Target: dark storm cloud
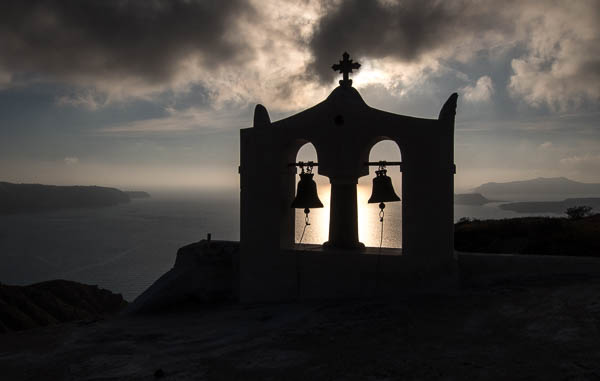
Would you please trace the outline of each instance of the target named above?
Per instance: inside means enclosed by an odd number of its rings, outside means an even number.
[[[321,81],[329,82],[335,74],[329,67],[340,58],[342,51],[347,50],[352,56],[375,58],[393,57],[408,62],[418,60],[427,53],[440,49],[451,50],[453,44],[462,39],[477,38],[480,34],[494,31],[499,32],[508,32],[512,30],[512,21],[504,16],[500,9],[493,9],[494,3],[467,1],[433,1],[411,0],[390,1],[366,0],[343,0],[329,5],[325,16],[320,19],[309,45],[314,55],[314,61],[311,67]],[[505,1],[499,8],[508,8],[512,2]]]
[[[408,90],[411,80],[439,76],[447,82],[459,76],[465,89],[474,89],[487,75],[490,91],[504,85],[511,97],[522,99],[533,106],[546,105],[562,110],[600,97],[598,66],[598,34],[600,0],[561,1],[509,0],[502,1],[486,0],[221,0],[36,0],[26,1],[8,0],[0,3],[0,90],[50,79],[69,90],[56,96],[57,103],[97,109],[113,102],[135,98],[147,99],[171,92],[188,92],[193,85],[203,86],[211,102],[258,101],[288,109],[308,104],[308,100],[331,84],[335,74],[330,68],[346,49],[355,60],[364,60],[363,73],[370,66],[387,74],[371,80],[393,87],[400,83]],[[501,78],[490,73],[489,63],[496,64],[505,61]],[[467,68],[460,73],[447,74],[457,62]],[[488,95],[470,99],[492,99]],[[385,62],[368,61],[386,58]]]
[[[252,8],[243,0],[211,1],[190,1],[180,0],[166,1],[66,0],[10,1],[0,4],[0,69],[11,74],[30,75],[56,79],[98,79],[133,77],[151,85],[167,80],[176,73],[182,60],[192,56],[200,58],[205,67],[238,60],[247,53],[241,44],[226,34],[240,16],[252,14]]]

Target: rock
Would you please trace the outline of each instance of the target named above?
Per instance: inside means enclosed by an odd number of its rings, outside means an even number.
[[[228,241],[213,241],[203,240],[183,247],[178,250],[174,267],[162,276],[128,306],[125,313],[147,313],[165,311],[188,303],[201,304],[208,304],[236,300],[238,296],[238,271],[239,243]]]
[[[97,319],[120,311],[127,303],[121,295],[93,286],[65,280],[54,280],[26,286],[13,286],[0,284],[0,332],[21,330],[76,320],[91,319]]]

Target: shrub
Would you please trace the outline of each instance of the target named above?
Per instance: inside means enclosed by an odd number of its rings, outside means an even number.
[[[462,217],[457,221],[457,225],[458,224],[468,223],[472,221],[472,219],[468,217]]]
[[[565,213],[567,214],[569,218],[574,219],[580,219],[586,217],[590,215],[593,208],[589,206],[574,206],[566,209]]]

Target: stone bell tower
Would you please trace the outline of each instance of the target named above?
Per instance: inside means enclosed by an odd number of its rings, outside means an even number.
[[[241,129],[240,180],[241,187],[240,246],[240,297],[242,302],[345,297],[366,297],[395,294],[408,287],[427,287],[452,281],[454,275],[453,226],[454,124],[457,94],[452,94],[443,106],[437,119],[425,119],[399,115],[375,109],[367,105],[352,84],[349,74],[361,66],[344,53],[343,60],[331,67],[344,75],[338,86],[323,102],[292,116],[272,123],[265,106],[256,105],[253,128]],[[393,140],[402,152],[402,248],[391,255],[382,255],[364,247],[358,238],[357,183],[359,178],[370,173],[367,165],[370,148],[381,140]],[[328,177],[331,185],[329,240],[318,250],[307,250],[301,245],[294,245],[295,210],[290,207],[294,199],[296,168],[293,164],[299,148],[307,142],[312,143],[317,151],[319,174]]]

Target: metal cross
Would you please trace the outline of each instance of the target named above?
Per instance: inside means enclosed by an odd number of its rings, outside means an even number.
[[[349,79],[348,74],[353,72],[353,68],[357,70],[362,66],[357,62],[353,62],[353,60],[349,59],[349,55],[346,51],[343,54],[343,59],[339,61],[339,64],[332,65],[332,69],[335,71],[338,71],[343,74],[343,79],[339,81],[340,85],[345,86],[351,86],[353,81]]]

